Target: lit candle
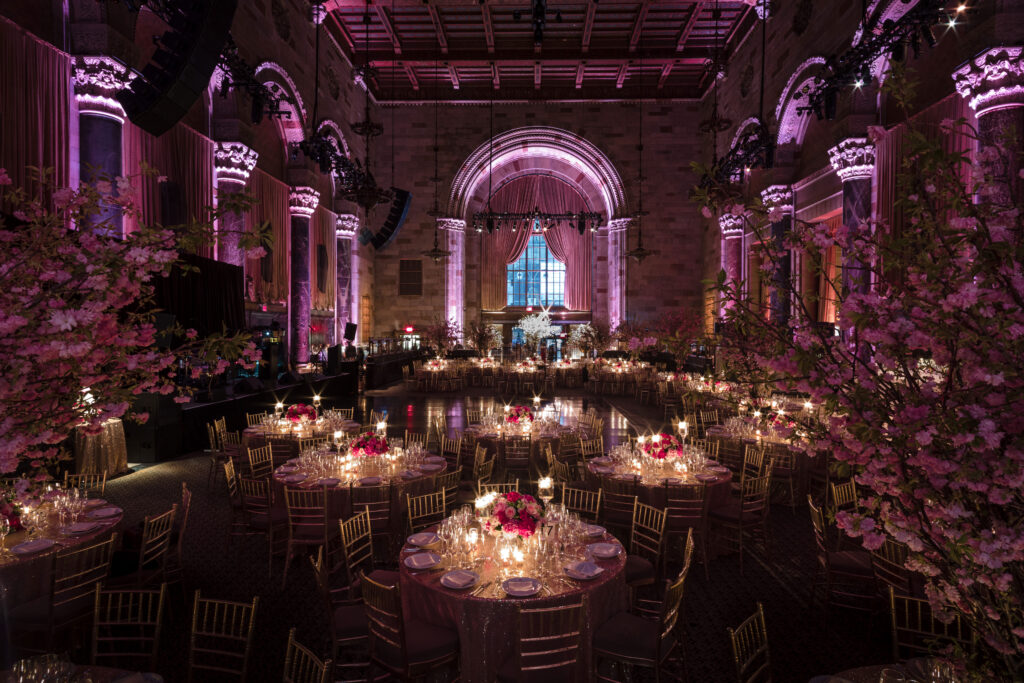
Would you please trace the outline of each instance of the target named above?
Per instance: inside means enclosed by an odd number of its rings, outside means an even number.
[[[319,407],[321,400],[320,396],[318,395],[314,395],[313,398],[313,404],[315,407]]]
[[[501,559],[503,563],[507,563],[509,559],[510,555],[510,551],[508,547],[502,547],[499,554]]]
[[[339,431],[335,431],[333,435],[334,440],[336,443],[341,441],[343,434],[343,432]]]
[[[541,490],[547,490],[552,488],[553,484],[551,477],[542,477],[538,482],[538,488]]]
[[[525,558],[524,553],[519,549],[517,548],[513,550],[513,556],[516,562],[522,564]]]
[[[755,418],[759,418],[761,417],[761,413],[760,410],[756,410],[753,414],[753,415]]]
[[[810,412],[813,408],[813,404],[809,401],[805,401],[803,405],[803,410]]]
[[[658,434],[654,434],[652,437],[652,442],[656,444],[660,442],[661,438],[661,434],[660,433]]]
[[[279,402],[277,402],[275,406],[275,411],[278,415],[279,414],[283,411],[283,403]]]
[[[534,396],[533,398],[533,402],[535,405],[539,404],[541,400],[539,396]]]
[[[387,429],[387,425],[386,421],[379,421],[376,425],[376,430],[379,432],[383,432]]]
[[[646,439],[645,435],[641,435],[637,437],[637,441],[638,445],[642,445],[645,443]]]
[[[504,408],[504,412],[506,412],[506,413],[510,411],[510,407],[509,405],[505,405]]]

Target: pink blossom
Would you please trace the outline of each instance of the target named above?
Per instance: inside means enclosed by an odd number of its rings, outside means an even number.
[[[12,181],[7,172],[5,168],[0,168],[0,186],[12,185]]]

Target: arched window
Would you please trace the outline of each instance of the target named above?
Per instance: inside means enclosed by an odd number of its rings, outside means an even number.
[[[565,265],[554,258],[542,234],[533,234],[529,239],[526,250],[518,260],[507,266],[507,306],[515,307],[534,306],[564,306],[565,276]],[[535,223],[534,230],[540,227]]]

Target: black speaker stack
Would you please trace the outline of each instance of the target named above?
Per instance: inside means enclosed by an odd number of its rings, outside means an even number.
[[[411,202],[411,195],[408,191],[392,188],[394,195],[390,211],[381,229],[375,234],[365,227],[360,231],[359,240],[362,245],[372,244],[375,249],[380,250],[386,246],[394,239],[405,220],[407,216]]]

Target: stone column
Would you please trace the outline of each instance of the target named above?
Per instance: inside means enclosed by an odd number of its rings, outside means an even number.
[[[289,206],[291,219],[289,319],[289,347],[291,351],[290,358],[295,365],[309,361],[309,339],[311,316],[310,253],[310,221],[319,201],[319,193],[310,186],[291,187]]]
[[[953,72],[952,76],[957,92],[968,100],[968,104],[975,112],[978,124],[979,159],[985,174],[993,176],[995,187],[987,199],[997,204],[1009,207],[1024,202],[1024,179],[1020,178],[1021,165],[1020,152],[1024,144],[1024,48],[1004,46],[986,49]],[[1012,130],[1016,136],[1013,147],[1000,159],[990,158],[984,153],[986,148],[1006,143],[1004,137]]]
[[[449,253],[445,261],[445,314],[448,320],[453,320],[461,331],[464,322],[465,298],[464,294],[465,290],[465,235],[466,221],[461,219],[448,217],[438,217],[436,221],[438,230],[442,231],[445,237],[445,248]]]
[[[249,177],[258,159],[258,153],[240,142],[217,142],[214,151],[214,165],[218,197],[243,192]],[[233,265],[244,267],[245,256],[244,251],[240,246],[240,238],[245,229],[244,217],[241,213],[233,211],[220,216],[217,232],[216,256],[218,260]]]
[[[335,315],[335,338],[339,344],[344,340],[344,329],[347,322],[359,323],[352,314],[353,308],[353,291],[358,292],[354,287],[357,275],[354,271],[352,260],[352,252],[353,240],[358,230],[359,224],[358,217],[351,214],[342,214],[337,216],[336,223],[336,292]]]
[[[607,304],[609,324],[614,329],[626,316],[626,297],[625,256],[628,230],[633,218],[617,218],[609,221],[607,228]]]
[[[791,285],[792,265],[792,253],[785,245],[785,241],[792,227],[794,205],[792,188],[787,185],[772,185],[761,192],[762,201],[769,212],[769,217],[778,219],[771,221],[771,233],[774,252],[785,252],[785,256],[778,263],[773,276],[770,306],[772,320],[782,325],[788,324],[791,311],[792,289]]]
[[[742,280],[743,240],[744,226],[743,217],[732,213],[725,213],[718,219],[721,233],[721,255],[722,267],[726,275],[726,281],[738,294]],[[727,301],[720,306],[720,314],[733,307],[733,302]]]
[[[125,65],[113,58],[105,56],[79,56],[75,58],[74,75],[74,95],[78,107],[79,145],[80,152],[79,171],[81,181],[94,185],[103,175],[112,179],[123,174],[122,147],[122,135],[125,112],[116,95],[128,86],[135,76]],[[100,212],[90,220],[93,225],[106,221],[118,238],[123,235],[123,223],[120,207],[105,204]]]
[[[843,202],[842,216],[844,225],[852,236],[859,230],[870,230],[872,202],[872,181],[875,163],[875,146],[865,138],[847,138],[829,150],[830,164],[842,182]],[[870,264],[861,263],[844,251],[843,257],[842,292],[867,292],[871,286],[870,277]]]

